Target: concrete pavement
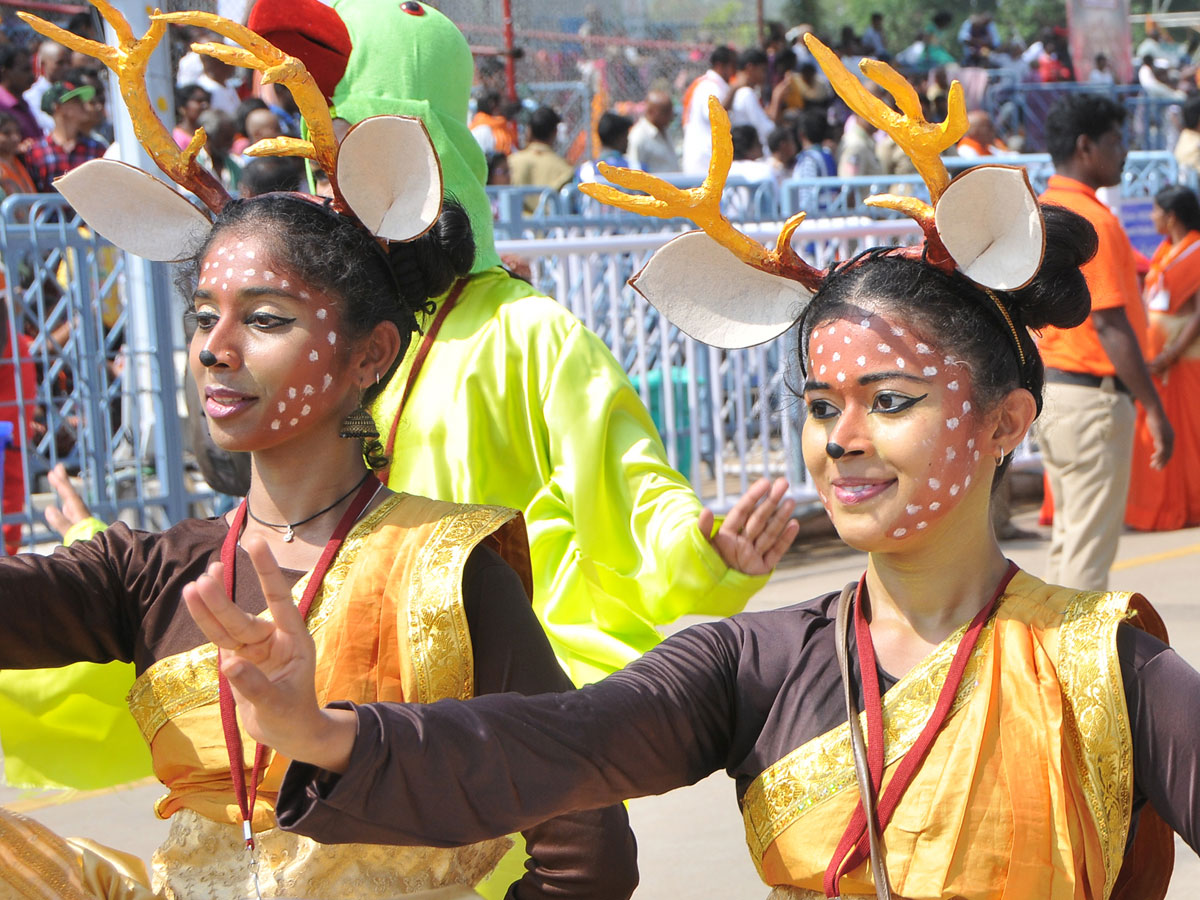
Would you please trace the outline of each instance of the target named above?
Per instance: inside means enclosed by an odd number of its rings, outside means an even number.
[[[642,883],[636,896],[642,900],[671,900],[676,897],[762,898],[767,893],[749,861],[732,782],[721,772],[692,787],[661,797],[640,799],[631,804],[631,817],[639,840]],[[1123,537],[1111,584],[1114,589],[1142,590],[1162,613],[1178,651],[1195,666],[1200,667],[1200,528],[1161,534],[1130,534]],[[150,809],[162,787],[146,785],[97,794],[80,795],[30,794],[0,787],[0,803],[32,815],[63,834],[84,836],[147,857],[166,831],[166,824],[154,818]],[[767,609],[798,602],[842,585],[862,573],[863,558],[832,541],[810,543],[792,553],[768,586],[751,601],[750,609]],[[1191,900],[1200,881],[1200,859],[1178,841],[1177,864],[1168,900]],[[1036,575],[1041,572],[1046,550],[1044,541],[1018,541],[1005,545],[1010,558]],[[1032,513],[1017,519],[1024,528],[1034,529]],[[673,627],[674,631],[700,620],[693,619]]]

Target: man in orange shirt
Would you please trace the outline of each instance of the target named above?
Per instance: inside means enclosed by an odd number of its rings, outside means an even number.
[[[1046,368],[1046,410],[1038,428],[1039,442],[1055,502],[1055,516],[1046,581],[1089,589],[1105,589],[1119,538],[1129,481],[1135,419],[1134,398],[1143,405],[1155,447],[1153,464],[1160,469],[1171,456],[1174,436],[1144,361],[1146,314],[1139,294],[1133,249],[1118,220],[1096,196],[1095,189],[1119,184],[1126,154],[1122,128],[1127,111],[1103,95],[1077,94],[1059,101],[1047,117],[1047,145],[1056,169],[1041,200],[1067,207],[1087,218],[1097,230],[1100,250],[1083,269],[1092,295],[1092,315],[1074,330],[1046,329],[1039,345]]]

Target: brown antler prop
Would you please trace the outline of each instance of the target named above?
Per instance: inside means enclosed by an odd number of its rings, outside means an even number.
[[[806,216],[800,212],[786,221],[778,237],[775,249],[769,251],[761,244],[734,228],[720,209],[722,194],[732,161],[733,152],[729,118],[716,96],[708,98],[713,140],[713,153],[705,180],[698,188],[680,189],[661,179],[640,171],[600,163],[599,172],[618,187],[644,192],[648,196],[630,195],[607,185],[593,183],[580,185],[581,192],[608,205],[648,216],[662,218],[686,217],[739,259],[757,269],[797,281],[816,291],[826,274],[806,263],[791,247],[791,238]]]
[[[193,50],[238,67],[254,69],[263,72],[263,84],[282,83],[288,87],[308,128],[310,140],[283,137],[260,141],[245,151],[248,156],[296,156],[314,160],[329,178],[335,194],[334,205],[344,212],[348,208],[338,189],[336,166],[338,147],[327,103],[320,89],[301,61],[285,53],[245,26],[211,13],[192,11],[183,11],[166,14],[156,13],[151,17],[154,23],[187,24],[203,27],[238,42],[240,48],[218,43],[199,43],[191,45]]]
[[[121,94],[130,112],[136,136],[162,170],[177,183],[191,191],[214,213],[219,213],[231,197],[213,174],[196,162],[196,156],[206,140],[204,129],[198,129],[186,149],[180,150],[169,131],[159,118],[149,98],[144,76],[149,59],[166,30],[165,23],[153,21],[142,39],[135,38],[127,21],[107,0],[92,0],[93,4],[114,30],[119,44],[115,47],[82,38],[26,12],[17,12],[18,16],[35,30],[73,50],[96,58],[116,73]]]

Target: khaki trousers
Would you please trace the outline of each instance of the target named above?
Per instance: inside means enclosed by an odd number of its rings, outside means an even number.
[[[1048,583],[1089,590],[1106,590],[1122,527],[1129,484],[1136,411],[1132,399],[1106,382],[1101,388],[1052,383],[1045,385],[1045,409],[1038,423],[1037,436],[1054,501],[1054,519],[1048,565],[1044,578]]]

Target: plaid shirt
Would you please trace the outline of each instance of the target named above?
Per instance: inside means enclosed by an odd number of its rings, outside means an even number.
[[[87,161],[101,157],[105,151],[105,146],[95,139],[81,134],[76,140],[75,146],[68,152],[54,140],[53,135],[48,134],[42,138],[35,141],[24,157],[24,163],[39,193],[50,193],[54,191],[52,183],[55,178],[68,172]]]

